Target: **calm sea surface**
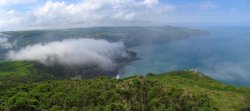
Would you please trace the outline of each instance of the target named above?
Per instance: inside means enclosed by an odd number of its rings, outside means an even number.
[[[204,28],[209,30],[211,34],[206,36],[194,37],[183,40],[167,43],[163,43],[147,45],[143,45],[134,47],[130,50],[136,51],[141,59],[130,64],[123,68],[120,72],[123,76],[128,76],[137,74],[145,74],[149,72],[158,73],[177,70],[192,69],[196,69],[201,72],[208,76],[226,83],[237,85],[250,85],[250,27],[234,27],[228,28],[219,27],[215,28]]]

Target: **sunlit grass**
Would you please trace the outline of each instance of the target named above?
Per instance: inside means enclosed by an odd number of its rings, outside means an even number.
[[[193,93],[202,93],[207,94],[210,99],[214,107],[215,105],[219,110],[226,111],[236,111],[247,110],[250,106],[250,89],[245,87],[236,87],[231,85],[227,85],[214,80],[201,74],[197,72],[189,71],[175,71],[177,72],[172,72],[161,74],[156,76],[152,76],[152,78],[156,79],[162,82],[165,86],[172,87],[172,86],[186,90]]]
[[[14,75],[17,76],[24,76],[28,74],[29,73],[29,69],[33,67],[33,64],[31,62],[21,61],[15,61],[11,62],[6,62],[0,63],[0,76]]]

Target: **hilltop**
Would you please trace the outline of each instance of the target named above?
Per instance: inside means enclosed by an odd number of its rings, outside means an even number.
[[[169,72],[157,75],[150,73],[145,76],[134,76],[121,79],[117,79],[110,77],[98,77],[90,79],[78,80],[71,80],[55,74],[47,72],[44,68],[38,67],[35,63],[26,61],[20,61],[18,62],[6,62],[4,66],[0,68],[1,88],[4,89],[0,91],[0,110],[18,110],[22,111],[33,110],[82,110],[153,110],[207,110],[234,111],[249,110],[250,102],[250,89],[245,87],[238,87],[221,83],[198,72],[190,70]]]

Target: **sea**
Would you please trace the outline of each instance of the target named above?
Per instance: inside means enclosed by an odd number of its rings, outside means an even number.
[[[209,30],[210,34],[208,35],[193,37],[176,41],[163,43],[150,44],[133,47],[130,50],[137,52],[140,59],[126,66],[120,70],[120,77],[126,77],[134,75],[144,75],[148,73],[154,73],[158,74],[171,71],[191,69],[196,70],[212,78],[228,84],[231,84],[241,86],[250,86],[250,26],[234,26],[226,27],[220,26],[222,27],[202,27],[201,29]]]

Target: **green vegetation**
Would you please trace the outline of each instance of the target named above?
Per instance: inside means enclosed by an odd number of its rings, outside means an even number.
[[[39,64],[34,62],[22,61],[12,61],[10,62],[4,62],[0,63],[0,89],[3,91],[10,88],[15,87],[21,84],[30,84],[36,82],[44,81],[47,80],[51,80],[55,79],[56,77],[55,74],[49,72],[47,68]],[[57,77],[58,80],[60,78],[58,77]]]
[[[210,98],[211,105],[217,108],[222,111],[246,111],[250,110],[250,88],[244,87],[236,87],[231,85],[227,85],[219,82],[201,74],[201,73],[190,71],[177,71],[175,72],[170,72],[168,73],[155,76],[152,76],[153,79],[157,79],[158,80],[167,87],[173,87],[185,90],[193,94],[197,94],[204,93]]]
[[[98,77],[93,79],[81,80],[58,80],[58,76],[47,73],[46,69],[34,63],[28,62],[12,62],[14,63],[7,62],[0,72],[1,85],[0,96],[0,111],[26,111],[47,110],[51,111],[66,110],[76,111],[83,110],[119,111],[127,111],[132,110],[139,111],[143,110],[150,111],[170,111],[174,110],[181,111],[209,111],[213,110],[226,111],[242,111],[250,109],[250,88],[238,87],[224,84],[205,76],[200,73],[189,70],[185,71],[176,71],[157,75],[153,74],[149,74],[145,77],[141,76],[135,76],[122,79],[117,79],[105,77]],[[1,73],[6,71],[4,70],[12,68],[15,66],[27,67],[21,69],[28,73],[24,73],[20,75],[16,74],[8,73],[10,75],[2,74]],[[29,63],[28,67],[23,63]]]
[[[196,94],[194,95],[183,90],[172,87],[173,88],[167,88],[162,84],[156,80],[152,79],[149,77],[133,77],[125,79],[118,80],[101,77],[101,78],[92,79],[88,80],[79,80],[75,81],[71,80],[57,81],[51,81],[39,83],[35,83],[30,85],[26,84],[22,85],[7,91],[4,94],[1,98],[2,103],[0,109],[5,110],[18,110],[22,111],[45,110],[88,110],[123,111],[128,111],[133,110],[137,111],[148,110],[159,111],[170,110],[177,110],[181,111],[186,110],[208,110],[217,109],[210,105],[210,99],[204,94]]]
[[[12,75],[15,76],[24,76],[28,74],[29,72],[29,68],[30,70],[33,66],[34,65],[30,62],[24,61],[15,61],[13,62],[8,62],[0,63],[0,76]]]

